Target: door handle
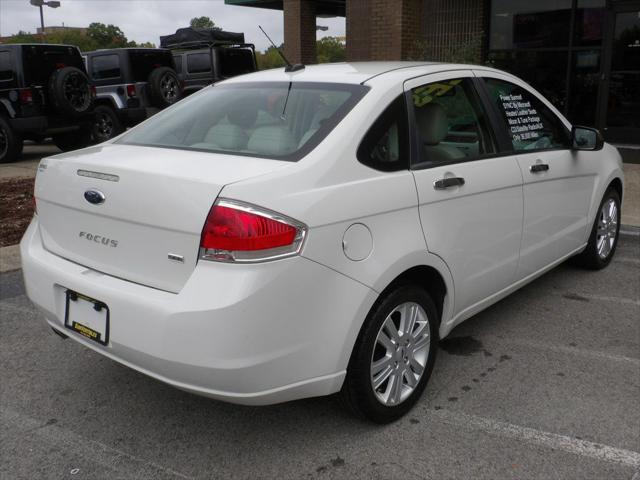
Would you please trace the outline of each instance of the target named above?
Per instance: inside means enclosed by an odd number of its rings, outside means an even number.
[[[529,169],[531,173],[537,173],[547,171],[549,170],[549,164],[537,163],[533,165],[531,165]]]
[[[448,177],[450,178],[445,178],[438,180],[433,183],[434,189],[441,190],[457,186],[461,186],[465,184],[464,178],[460,177]]]

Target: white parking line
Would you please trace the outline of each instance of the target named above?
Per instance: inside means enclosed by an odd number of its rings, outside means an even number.
[[[490,419],[443,409],[441,410],[429,410],[429,415],[447,424],[459,427],[481,430],[487,433],[545,447],[602,461],[636,467],[640,467],[640,453],[561,435]]]
[[[616,262],[626,264],[640,265],[640,259],[635,258],[631,257],[614,256],[613,261]]]
[[[606,360],[631,364],[632,366],[640,367],[640,359],[626,356],[610,354],[598,351],[582,349],[574,347],[538,342],[520,338],[502,338],[491,335],[480,335],[476,338],[483,343],[495,342],[504,345],[510,345],[521,346],[535,349],[580,356],[585,358]]]
[[[156,463],[124,452],[99,442],[85,438],[55,424],[50,425],[10,409],[1,409],[0,414],[0,422],[3,426],[4,435],[11,430],[11,437],[16,438],[20,436],[32,436],[51,446],[62,447],[67,451],[106,467],[116,469],[120,472],[127,472],[127,478],[154,478],[154,474],[170,475],[182,479],[191,479],[194,478]]]
[[[635,305],[640,306],[640,300],[623,297],[608,296],[592,295],[592,294],[576,292],[577,294],[590,300],[610,302],[618,303]]]

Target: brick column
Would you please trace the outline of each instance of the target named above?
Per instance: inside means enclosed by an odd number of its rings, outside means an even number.
[[[316,63],[316,23],[315,4],[313,0],[283,0],[284,20],[284,45],[285,55],[290,62],[295,63],[311,64]]]
[[[346,55],[347,61],[365,61],[371,59],[370,30],[370,21],[371,7],[370,0],[346,0]]]
[[[346,8],[347,42],[347,55],[349,60],[407,60],[415,57],[417,51],[416,46],[421,36],[422,0],[347,0]]]

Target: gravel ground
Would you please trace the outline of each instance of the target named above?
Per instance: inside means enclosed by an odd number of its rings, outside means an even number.
[[[431,382],[416,408],[402,420],[382,428],[350,418],[333,398],[319,398],[260,408],[227,405],[181,392],[113,362],[69,340],[64,341],[52,333],[24,295],[20,271],[0,275],[0,319],[3,328],[0,343],[0,479],[188,479],[192,478],[357,479],[638,479],[640,467],[640,236],[623,236],[613,263],[601,272],[587,272],[564,264],[459,327],[442,343]]]
[[[30,221],[33,216],[33,197],[34,179],[29,177],[0,179],[0,247],[13,245],[19,242]]]

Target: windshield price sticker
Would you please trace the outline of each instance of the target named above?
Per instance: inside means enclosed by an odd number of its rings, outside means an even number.
[[[500,94],[500,98],[509,126],[513,141],[519,141],[536,139],[540,138],[540,131],[544,129],[536,109],[531,107],[531,102],[524,100],[522,94],[507,94],[509,95]]]

